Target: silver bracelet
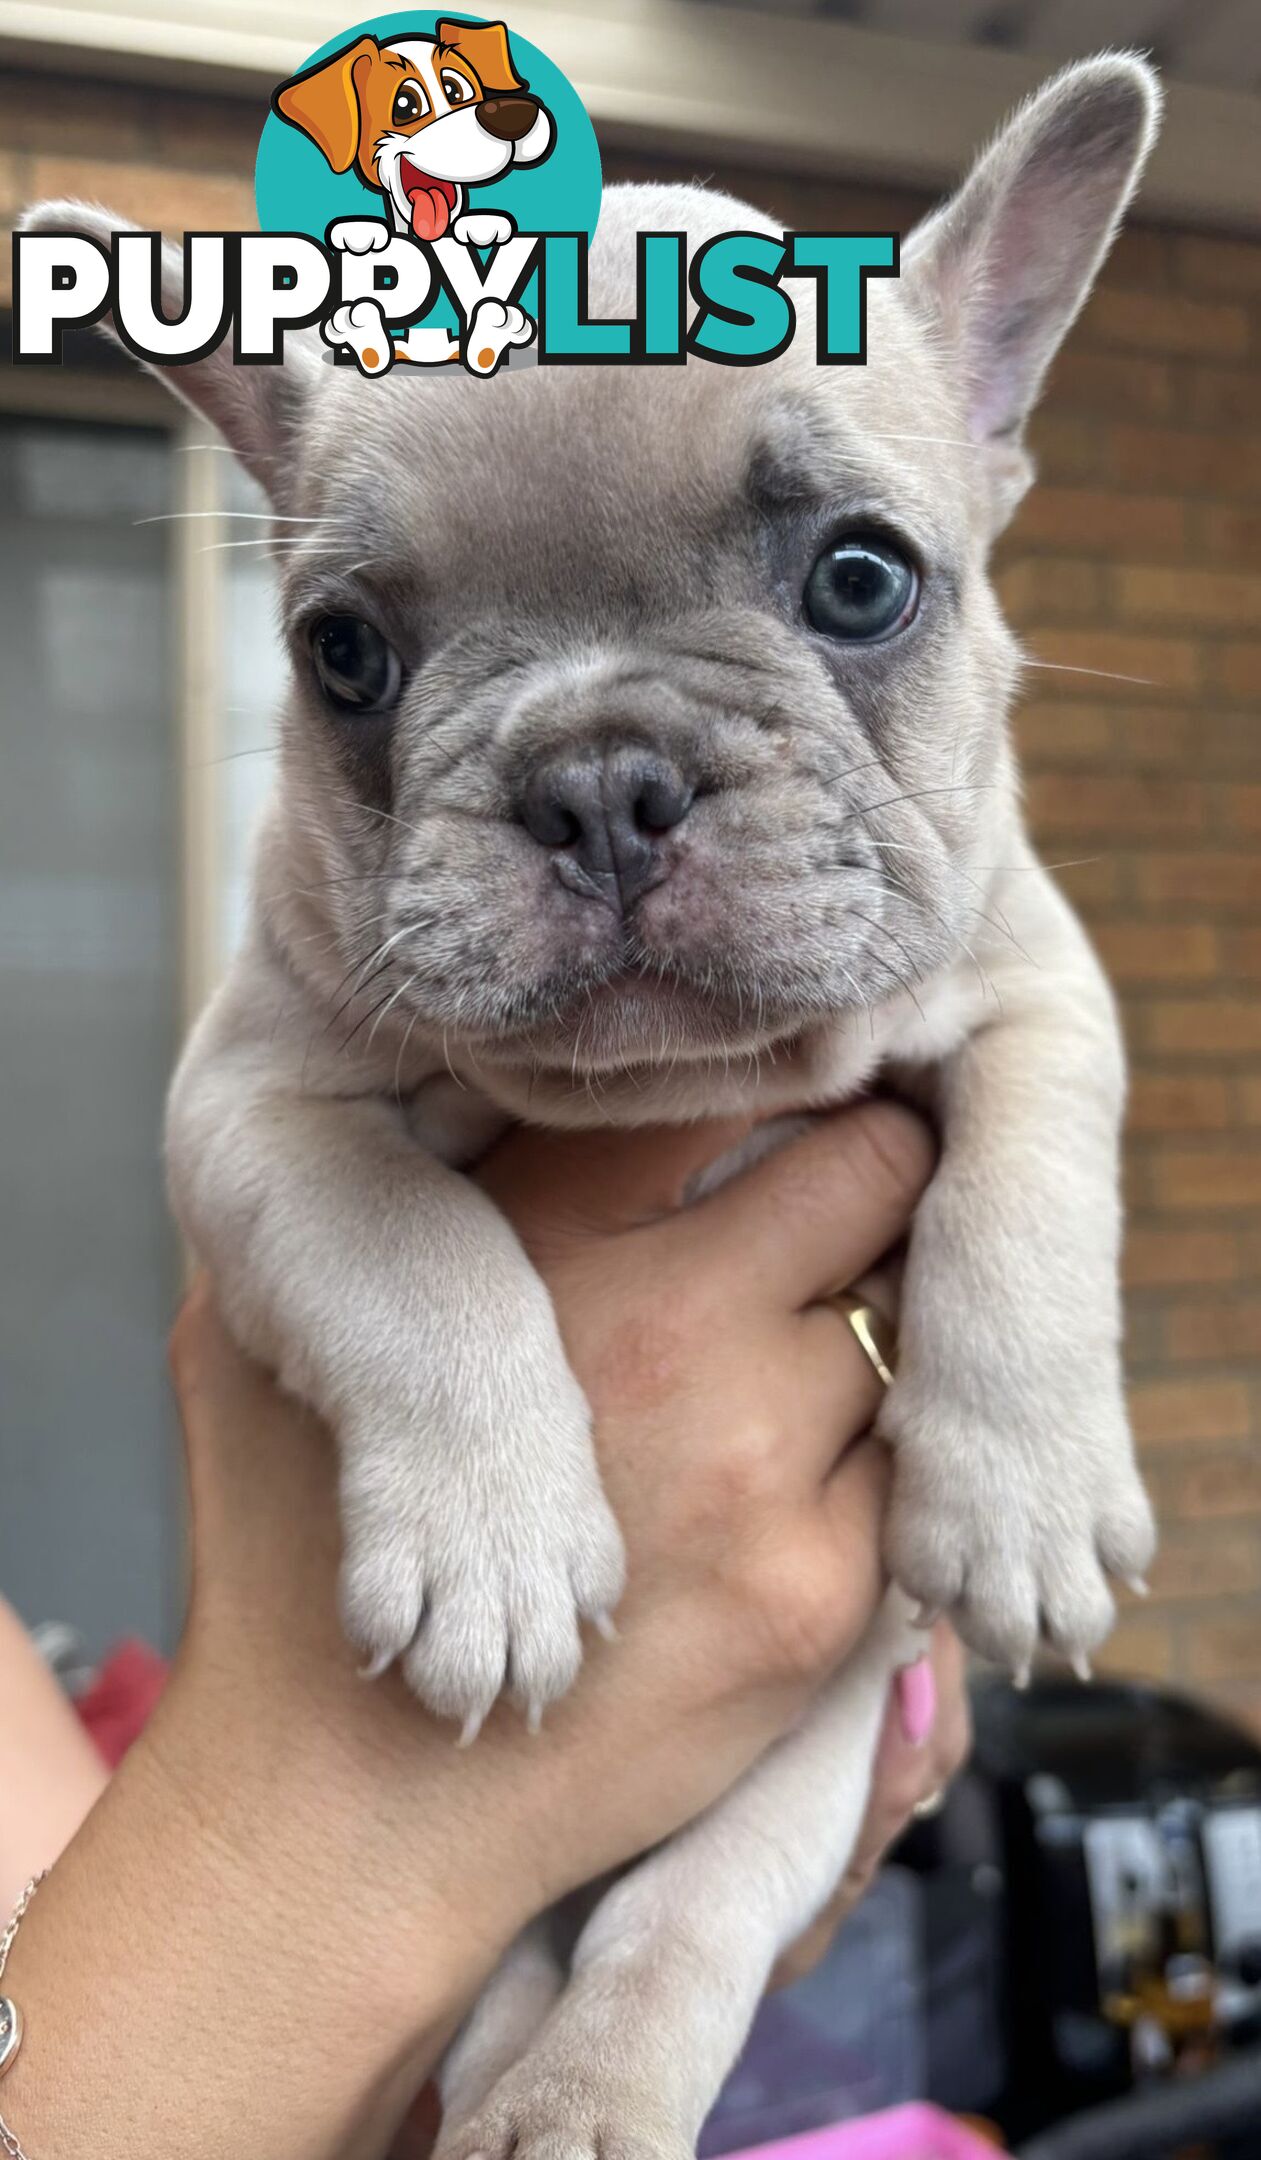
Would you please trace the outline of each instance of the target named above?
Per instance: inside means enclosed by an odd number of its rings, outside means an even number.
[[[23,2037],[23,2022],[17,2002],[0,1992],[0,2080],[4,2077],[17,2057]],[[8,1958],[22,1921],[46,1874],[46,1870],[26,1885],[0,1942],[0,1982],[2,1982]],[[11,2160],[29,2160],[16,2135],[0,2114],[0,2151]]]

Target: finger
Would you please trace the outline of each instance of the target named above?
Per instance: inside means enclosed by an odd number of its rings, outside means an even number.
[[[721,1251],[732,1274],[764,1301],[769,1286],[793,1310],[850,1282],[879,1259],[904,1231],[934,1168],[935,1152],[929,1129],[917,1115],[897,1104],[874,1100],[832,1116],[696,1205],[677,1225],[675,1234],[703,1241],[709,1254]]]
[[[835,1581],[844,1585],[845,1600],[855,1611],[873,1616],[889,1583],[882,1559],[883,1526],[891,1480],[891,1461],[888,1448],[869,1434],[852,1445],[825,1481],[819,1501],[819,1526],[826,1541]]]
[[[838,1304],[830,1302],[812,1307],[796,1321],[799,1346],[795,1356],[801,1399],[808,1404],[818,1402],[827,1405],[826,1415],[807,1421],[808,1429],[793,1437],[793,1467],[802,1482],[812,1490],[835,1469],[846,1450],[874,1424],[885,1389]]]
[[[516,1130],[497,1145],[478,1168],[476,1178],[531,1244],[557,1236],[589,1237],[642,1226],[680,1208],[690,1181],[748,1135],[753,1119],[746,1116],[680,1126],[564,1134]]]

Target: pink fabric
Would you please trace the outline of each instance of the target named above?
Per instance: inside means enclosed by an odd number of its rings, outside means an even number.
[[[972,2131],[931,2105],[912,2103],[859,2120],[832,2126],[746,2150],[744,2154],[728,2156],[728,2160],[995,2160],[995,2148]]]
[[[74,1707],[107,1766],[115,1768],[144,1727],[161,1694],[167,1675],[167,1663],[142,1641],[129,1639],[116,1646],[105,1659],[88,1690],[78,1698]]]

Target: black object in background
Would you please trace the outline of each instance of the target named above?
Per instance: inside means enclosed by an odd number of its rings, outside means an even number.
[[[942,2105],[991,2114],[1014,2142],[1132,2090],[1135,2046],[1123,2015],[1144,1945],[1159,1944],[1158,1966],[1195,1980],[1210,1974],[1223,2058],[1261,2038],[1261,1747],[1227,1721],[1181,1696],[1134,1684],[1039,1678],[1025,1694],[995,1678],[974,1685],[974,1759],[938,1818],[913,1830],[897,1856],[925,1876],[929,2091]],[[1261,2152],[1258,2144],[1217,2148],[1251,2160]]]

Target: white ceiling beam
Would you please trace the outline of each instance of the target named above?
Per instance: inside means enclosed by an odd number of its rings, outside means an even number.
[[[955,176],[1009,108],[1047,73],[1046,61],[1028,53],[893,37],[833,20],[682,0],[513,0],[512,27],[547,51],[578,88],[598,126],[711,156],[886,182],[941,187]],[[158,0],[0,0],[0,56],[25,63],[262,93],[295,68],[313,47],[346,26],[347,0],[199,0],[176,11]],[[1174,82],[1166,122],[1143,192],[1139,214],[1247,230],[1261,228],[1261,101],[1235,91]]]

